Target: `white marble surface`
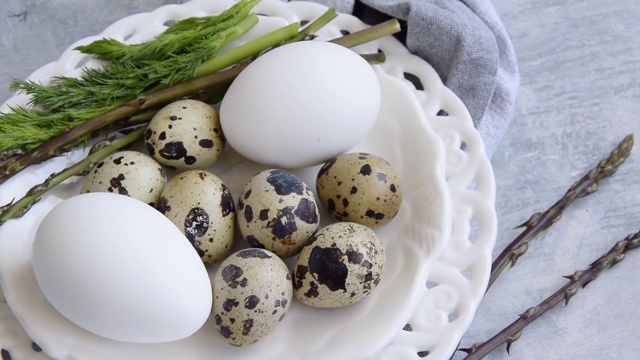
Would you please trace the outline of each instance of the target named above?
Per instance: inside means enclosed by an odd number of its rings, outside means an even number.
[[[599,0],[493,0],[514,42],[522,76],[522,83],[513,122],[492,160],[497,183],[497,206],[499,226],[495,255],[519,232],[512,228],[524,221],[534,212],[544,210],[561,196],[569,186],[602,158],[627,134],[633,132],[640,137],[640,36],[640,0],[603,1]],[[640,230],[640,155],[637,149],[614,177],[604,180],[596,193],[575,203],[560,221],[533,241],[528,252],[513,269],[504,273],[483,300],[462,344],[466,346],[486,339],[517,318],[518,314],[539,302],[566,283],[562,276],[584,268],[626,235]],[[558,306],[525,329],[520,340],[513,344],[510,357],[502,347],[488,355],[490,359],[637,359],[640,352],[640,312],[636,303],[640,296],[640,249],[573,297],[568,307]],[[98,11],[101,1],[63,0],[1,0],[0,5],[0,103],[9,97],[7,87],[11,78],[24,78],[37,68],[53,60],[75,40],[99,32],[114,21],[135,12],[146,11],[176,0],[108,1],[108,11]],[[13,359],[42,358],[38,353],[14,353]],[[0,334],[9,338],[20,331]]]

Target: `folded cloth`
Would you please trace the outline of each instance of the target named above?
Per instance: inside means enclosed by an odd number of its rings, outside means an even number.
[[[410,51],[426,60],[438,73],[446,86],[460,98],[469,111],[475,126],[483,139],[488,156],[492,155],[503,136],[513,116],[516,98],[520,81],[519,71],[513,47],[504,26],[490,0],[307,0],[333,7],[339,12],[353,14],[363,19],[376,12],[397,18],[406,26],[401,38]]]

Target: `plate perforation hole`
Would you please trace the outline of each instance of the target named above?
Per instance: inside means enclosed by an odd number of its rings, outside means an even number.
[[[0,353],[1,357],[2,360],[10,360],[12,359],[11,355],[9,351],[5,349],[1,349]]]
[[[414,87],[418,90],[423,91],[424,87],[419,77],[414,74],[408,72],[404,72],[403,75],[405,79],[412,83]]]
[[[405,331],[409,332],[413,331],[413,330],[412,326],[408,323],[403,327],[403,331]]]
[[[168,20],[164,22],[163,25],[167,27],[170,27],[176,23],[176,21],[174,20]]]
[[[479,237],[481,230],[480,220],[475,216],[473,216],[470,221],[470,225],[469,240],[473,245]]]
[[[476,190],[478,186],[478,182],[474,180],[475,181],[473,181],[467,185],[466,190],[469,191],[474,191]]]
[[[441,109],[437,112],[436,116],[449,116],[448,112],[443,109]]]
[[[430,351],[420,351],[418,352],[417,353],[418,357],[423,358],[427,357],[430,353]]]
[[[469,150],[469,148],[468,144],[464,141],[462,141],[460,145],[460,150],[462,150],[464,152],[468,152]]]
[[[427,289],[430,289],[435,287],[439,285],[438,283],[430,280],[428,280],[426,284]]]
[[[448,314],[448,319],[449,323],[451,323],[455,321],[458,317],[458,313],[455,311],[452,312]]]
[[[460,273],[467,279],[471,280],[472,276],[472,272],[469,270],[465,270]]]
[[[340,33],[344,36],[351,34],[351,32],[347,30],[342,29],[341,31],[340,29]]]
[[[305,26],[306,25],[311,21],[308,20],[300,20],[299,22],[301,27]]]
[[[84,68],[92,59],[92,57],[90,56],[83,56],[78,62],[75,67],[77,69]]]
[[[37,352],[41,352],[43,351],[42,348],[36,343],[34,342],[33,341],[31,345],[33,350]]]

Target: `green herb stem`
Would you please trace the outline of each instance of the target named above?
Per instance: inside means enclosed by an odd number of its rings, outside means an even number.
[[[238,63],[274,46],[278,45],[292,38],[298,34],[299,24],[296,22],[277,29],[271,32],[221,54],[214,58],[201,64],[195,72],[195,78],[216,72]]]
[[[390,35],[397,33],[401,30],[400,24],[397,19],[394,18],[373,26],[364,29],[338,38],[329,41],[349,48],[350,48]]]
[[[315,20],[303,27],[297,35],[288,42],[293,42],[305,40],[312,36],[323,27],[338,16],[338,15],[334,8],[329,8],[328,10]]]
[[[377,52],[379,53],[361,54],[361,57],[365,60],[370,64],[374,65],[377,64],[381,64],[385,62],[386,60],[386,54],[383,52]]]
[[[248,32],[251,29],[259,22],[259,17],[255,14],[249,14],[246,18],[241,21],[235,26],[225,31],[224,41],[221,43],[222,47],[226,46]]]

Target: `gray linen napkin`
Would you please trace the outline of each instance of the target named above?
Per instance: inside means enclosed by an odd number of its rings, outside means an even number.
[[[514,50],[506,31],[490,0],[307,0],[333,7],[339,12],[353,14],[364,19],[378,12],[403,20],[406,27],[401,39],[411,52],[421,57],[434,67],[447,87],[453,91],[463,102],[468,109],[476,127],[484,141],[487,153],[491,157],[512,119],[520,78]]]

